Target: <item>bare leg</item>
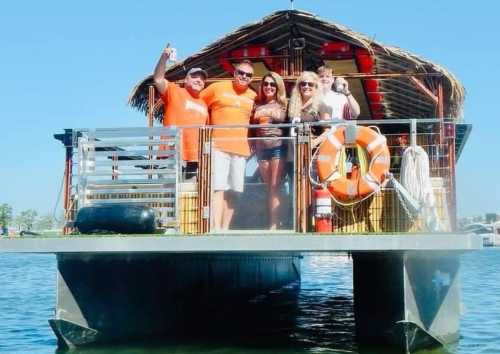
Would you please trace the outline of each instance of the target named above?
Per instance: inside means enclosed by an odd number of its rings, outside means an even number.
[[[278,225],[280,200],[279,192],[279,188],[282,178],[285,164],[284,160],[280,159],[272,159],[270,163],[270,177],[268,185],[269,187],[269,199],[270,221],[270,228],[273,230],[277,229]]]
[[[224,210],[225,201],[224,200],[224,196],[225,192],[223,191],[215,191],[213,194],[213,205],[212,230],[215,231],[220,231],[222,228],[222,218]]]
[[[260,174],[264,183],[267,185],[269,184],[270,176],[270,161],[266,160],[261,160],[257,163],[259,163],[259,168]]]
[[[224,230],[229,230],[229,227],[231,223],[234,212],[234,209],[237,197],[237,192],[234,192],[230,190],[224,192],[223,205],[223,209],[221,225],[221,229]]]
[[[271,215],[270,194],[270,182],[271,176],[270,161],[268,160],[260,160],[259,163],[259,169],[262,179],[266,186],[267,190],[268,205],[269,215],[269,224],[271,224]]]

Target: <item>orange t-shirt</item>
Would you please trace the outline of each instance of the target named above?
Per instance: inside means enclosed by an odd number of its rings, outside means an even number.
[[[163,126],[175,126],[180,127],[188,125],[205,125],[208,119],[208,113],[206,103],[200,98],[195,98],[184,88],[179,87],[176,83],[168,83],[167,89],[162,97],[164,104],[164,113]],[[184,128],[182,131],[182,158],[186,161],[198,161],[199,128]]]
[[[232,82],[228,81],[214,83],[202,91],[200,96],[206,103],[210,111],[210,124],[215,125],[247,125],[249,124],[255,98],[256,94],[253,90],[249,88],[241,92],[236,91]],[[248,142],[248,128],[213,129],[213,140],[216,148],[222,151],[240,155],[245,157],[250,155],[250,150]]]

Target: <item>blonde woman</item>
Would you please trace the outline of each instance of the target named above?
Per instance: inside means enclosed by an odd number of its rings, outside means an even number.
[[[289,105],[288,114],[289,119],[292,123],[301,122],[310,122],[319,121],[320,119],[319,107],[321,102],[321,94],[319,87],[320,82],[317,74],[310,71],[304,71],[297,80],[291,94]],[[313,129],[313,133],[316,135],[323,130],[317,127]]]
[[[279,195],[279,187],[283,175],[286,153],[286,145],[282,139],[284,133],[282,128],[271,126],[274,124],[284,123],[286,119],[286,109],[287,103],[285,86],[282,77],[274,72],[268,72],[261,80],[252,123],[264,126],[255,130],[255,149],[258,160],[260,173],[262,178],[268,189],[268,199],[270,226],[271,230],[277,229],[278,225],[280,200]]]

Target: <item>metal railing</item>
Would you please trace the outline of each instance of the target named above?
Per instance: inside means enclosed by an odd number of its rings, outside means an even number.
[[[76,210],[88,206],[116,203],[124,203],[139,204],[152,207],[156,210],[163,226],[178,228],[179,220],[179,203],[180,137],[176,129],[158,128],[120,128],[111,129],[77,130],[76,153],[75,159],[77,174],[75,196],[77,201]]]
[[[186,177],[189,168],[181,160],[182,129],[152,128],[83,129],[73,130],[73,151],[71,183],[68,190],[70,202],[67,206],[67,220],[72,221],[77,210],[82,207],[109,203],[131,203],[151,206],[157,211],[160,227],[172,229],[181,234],[204,234],[212,231],[213,217],[213,149],[219,138],[213,138],[214,131],[221,129],[232,129],[238,126],[205,126],[199,127],[199,167]],[[341,121],[304,124],[281,124],[272,126],[283,128],[288,133],[280,138],[288,148],[283,174],[280,180],[280,218],[278,230],[308,232],[314,229],[314,203],[309,174],[315,176],[314,148],[310,145],[316,130],[334,124],[355,124],[377,127],[386,138],[391,157],[391,172],[398,180],[400,172],[402,153],[407,146],[418,145],[427,151],[438,215],[443,231],[451,231],[455,226],[454,144],[453,123],[437,119],[403,119],[395,120]],[[348,233],[420,232],[425,230],[425,224],[421,217],[410,215],[392,187],[387,185],[378,194],[350,208],[334,205],[332,217],[332,232]],[[235,208],[231,231],[253,231],[269,229],[268,191],[256,157],[252,152],[246,163],[244,189]],[[257,125],[240,126],[251,131],[262,127]],[[250,145],[262,138],[249,137]],[[298,134],[293,135],[287,134],[293,130]]]

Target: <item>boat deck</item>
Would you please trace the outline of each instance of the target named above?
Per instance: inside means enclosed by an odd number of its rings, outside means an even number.
[[[393,235],[387,234],[371,235],[330,235],[283,233],[271,234],[263,232],[258,235],[246,233],[213,234],[206,236],[182,237],[184,236],[134,235],[121,236],[113,235],[93,235],[64,237],[0,238],[0,252],[44,253],[194,253],[233,252],[237,253],[268,252],[332,252],[355,251],[363,252],[380,251],[420,251],[425,250],[440,251],[444,250],[455,251],[461,251],[474,250],[482,248],[482,240],[469,234],[415,234]]]

